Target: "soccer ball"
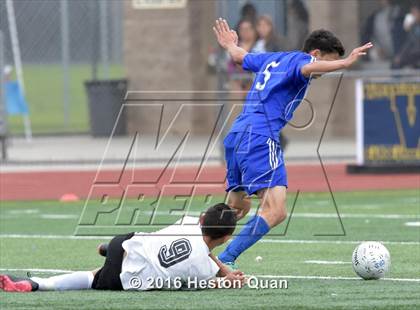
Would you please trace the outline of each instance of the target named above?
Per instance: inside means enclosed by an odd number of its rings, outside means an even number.
[[[352,262],[353,268],[357,275],[366,280],[379,279],[383,277],[388,271],[391,265],[391,261],[389,252],[385,246],[379,242],[363,242],[355,248],[352,258]]]

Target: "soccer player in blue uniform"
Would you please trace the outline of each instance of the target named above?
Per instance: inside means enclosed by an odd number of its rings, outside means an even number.
[[[229,205],[237,210],[238,220],[249,212],[251,205],[250,195],[256,194],[260,200],[260,206],[257,214],[249,220],[238,235],[218,257],[223,263],[232,265],[240,254],[255,243],[272,228],[284,221],[287,216],[286,201],[287,176],[281,148],[279,144],[279,132],[285,126],[304,97],[312,76],[347,68],[351,66],[373,46],[370,42],[353,50],[347,58],[339,59],[346,53],[340,40],[327,30],[319,30],[312,32],[306,40],[302,51],[296,51],[254,54],[247,52],[238,46],[238,37],[235,31],[230,29],[225,19],[219,19],[213,28],[219,44],[228,52],[235,63],[242,65],[243,69],[255,73],[255,79],[245,101],[242,113],[237,117],[224,141],[227,170],[227,192],[229,192]]]

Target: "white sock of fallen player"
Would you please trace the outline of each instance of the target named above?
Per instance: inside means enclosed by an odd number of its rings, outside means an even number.
[[[82,290],[91,288],[94,277],[93,273],[90,270],[85,272],[76,272],[68,274],[60,275],[47,278],[32,277],[31,279],[39,285],[39,291],[54,291],[77,290]]]

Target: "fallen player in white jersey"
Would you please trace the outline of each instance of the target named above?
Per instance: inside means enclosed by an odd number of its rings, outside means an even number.
[[[154,233],[133,233],[117,236],[111,240],[109,244],[101,249],[106,258],[103,267],[93,271],[83,271],[46,278],[33,277],[29,278],[20,278],[9,275],[0,275],[0,289],[11,292],[52,291],[93,289],[102,290],[132,290],[173,289],[187,288],[192,289],[227,287],[237,288],[242,286],[244,282],[244,275],[239,270],[231,271],[221,263],[217,259],[211,252],[216,247],[228,241],[232,235],[236,225],[236,213],[226,205],[221,203],[208,209],[200,218],[192,217],[185,217],[174,224]]]

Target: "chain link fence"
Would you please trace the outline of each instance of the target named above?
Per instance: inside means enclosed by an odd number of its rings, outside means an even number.
[[[87,98],[83,82],[89,80],[119,78],[124,76],[122,63],[123,9],[123,0],[91,0],[87,1],[77,0],[18,0],[1,0],[0,5],[0,28],[4,38],[4,63],[2,71],[5,80],[22,80],[25,98],[28,106],[32,129],[35,134],[75,133],[87,132],[89,128]],[[24,130],[23,118],[19,115],[9,115],[9,132],[13,134],[21,134]],[[21,78],[19,74],[19,57],[21,61]]]

